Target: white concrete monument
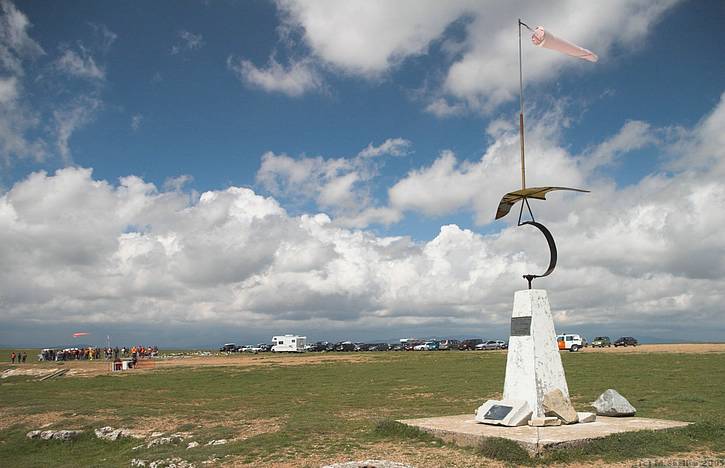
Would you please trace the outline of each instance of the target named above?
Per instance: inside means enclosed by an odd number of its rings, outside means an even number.
[[[533,413],[532,417],[539,418],[544,417],[543,401],[545,393],[558,388],[568,400],[569,393],[564,371],[558,349],[552,315],[546,291],[539,289],[520,290],[515,292],[503,396],[503,400],[522,400],[527,402]]]

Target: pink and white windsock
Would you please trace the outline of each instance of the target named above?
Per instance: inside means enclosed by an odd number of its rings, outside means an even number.
[[[534,31],[532,37],[532,41],[534,45],[558,51],[571,56],[594,62],[598,62],[598,56],[589,50],[581,47],[555,36],[551,32],[545,31],[543,27],[539,26]]]

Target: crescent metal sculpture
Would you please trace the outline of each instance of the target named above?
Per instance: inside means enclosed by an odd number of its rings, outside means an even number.
[[[547,240],[550,254],[549,266],[545,272],[539,275],[528,274],[522,276],[527,280],[529,289],[531,289],[533,279],[548,276],[554,271],[558,258],[556,245],[552,233],[542,224],[535,221],[528,199],[546,200],[546,193],[553,191],[566,190],[580,192],[588,192],[588,190],[558,186],[526,188],[525,161],[523,87],[521,36],[521,25],[531,30],[529,26],[519,20],[519,57],[520,91],[520,112],[519,117],[520,139],[521,169],[521,175],[522,189],[510,192],[503,196],[498,206],[495,219],[499,219],[507,215],[515,204],[520,201],[522,202],[517,226],[531,225],[539,229]],[[527,209],[531,220],[522,222],[522,218],[524,205]]]

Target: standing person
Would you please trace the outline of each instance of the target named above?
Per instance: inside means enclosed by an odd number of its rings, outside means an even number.
[[[22,362],[25,363],[27,358],[27,352],[23,352],[22,357]]]
[[[13,365],[15,363],[16,353],[13,351],[10,355],[11,361]]]

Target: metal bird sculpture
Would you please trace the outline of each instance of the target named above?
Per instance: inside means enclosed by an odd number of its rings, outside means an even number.
[[[520,201],[522,202],[517,226],[531,225],[539,229],[543,234],[547,241],[550,253],[550,260],[547,270],[540,275],[528,274],[522,276],[527,280],[529,289],[531,289],[533,279],[548,276],[554,271],[557,263],[557,251],[555,242],[551,233],[544,225],[535,221],[528,199],[545,200],[547,192],[563,190],[582,192],[588,192],[588,190],[574,188],[553,186],[526,188],[525,158],[524,119],[521,29],[522,25],[533,33],[532,42],[536,45],[560,51],[560,52],[590,61],[596,62],[597,56],[589,51],[559,38],[539,27],[533,30],[519,19],[518,24],[519,54],[520,102],[519,127],[520,131],[521,177],[521,189],[505,194],[498,205],[495,219],[499,219],[507,215],[515,204]],[[531,220],[522,222],[524,205],[525,205]]]

